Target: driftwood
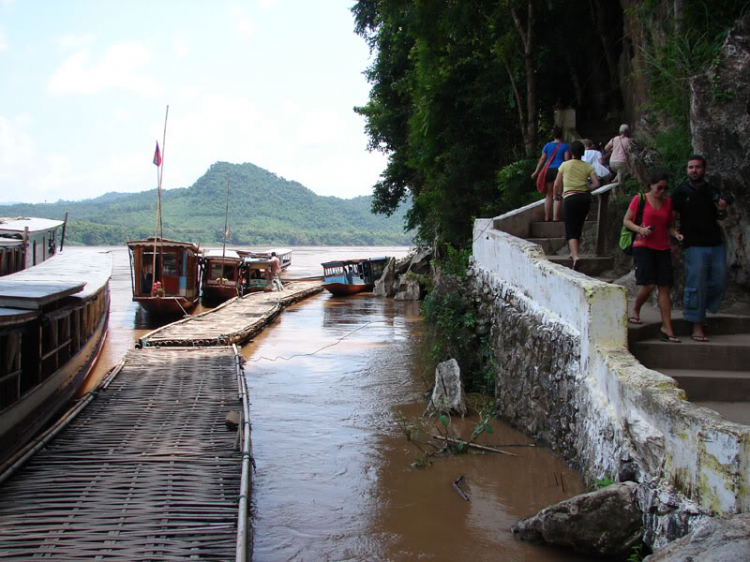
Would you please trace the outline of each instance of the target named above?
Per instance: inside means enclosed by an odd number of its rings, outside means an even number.
[[[519,455],[499,449],[468,442],[462,440],[451,438],[445,437],[438,435],[431,434],[431,437],[442,440],[452,443],[457,444],[463,444],[469,447],[475,448],[477,449],[515,457]]]
[[[468,502],[470,501],[470,498],[461,490],[460,486],[464,479],[464,475],[460,475],[453,483],[453,487],[462,499],[463,499]]]

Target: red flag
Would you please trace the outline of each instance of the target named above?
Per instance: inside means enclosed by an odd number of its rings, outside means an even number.
[[[162,159],[158,143],[158,141],[157,141],[154,155],[153,160],[153,164],[157,165],[155,166],[160,166],[162,162]]]

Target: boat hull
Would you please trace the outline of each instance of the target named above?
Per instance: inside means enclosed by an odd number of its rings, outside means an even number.
[[[204,284],[203,289],[203,300],[211,302],[223,302],[238,296],[237,285],[225,286],[212,286]]]
[[[197,298],[194,300],[189,300],[184,297],[134,297],[134,299],[144,310],[150,314],[162,316],[180,316],[191,310],[197,304]]]
[[[374,289],[374,284],[355,284],[333,283],[326,283],[323,287],[335,296],[344,296],[356,294],[363,292],[370,292]]]
[[[109,313],[107,305],[107,313],[101,317],[93,333],[84,346],[62,366],[35,388],[0,414],[0,467],[19,450],[73,399],[79,389],[90,373],[103,346],[108,331]]]

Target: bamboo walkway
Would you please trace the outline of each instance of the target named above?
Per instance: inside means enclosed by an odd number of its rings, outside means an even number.
[[[251,451],[246,393],[239,357],[229,348],[134,350],[128,354],[121,370],[78,416],[17,471],[8,477],[0,487],[0,560],[32,560],[45,557],[56,560],[244,560],[251,547],[246,543]],[[226,428],[225,419],[229,411],[244,412],[241,435]]]
[[[151,332],[138,340],[140,347],[168,346],[208,346],[238,344],[245,342],[261,330],[287,306],[322,291],[324,286],[319,280],[310,282],[293,282],[286,285],[283,291],[275,292],[258,292],[235,298],[208,312],[194,316],[190,316]]]

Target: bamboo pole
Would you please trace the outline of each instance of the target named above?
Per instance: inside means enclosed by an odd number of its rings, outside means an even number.
[[[223,238],[222,257],[222,271],[220,284],[223,286],[224,284],[224,274],[225,260],[226,242],[228,226],[228,205],[229,197],[230,177],[230,173],[227,173],[227,182],[225,204],[225,226]]]

